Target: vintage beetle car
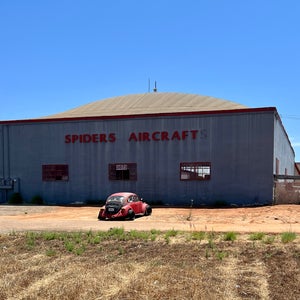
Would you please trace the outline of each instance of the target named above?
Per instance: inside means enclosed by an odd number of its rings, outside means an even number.
[[[143,201],[137,194],[130,192],[118,192],[120,193],[115,193],[109,196],[106,201],[105,206],[101,207],[98,215],[98,220],[115,219],[127,219],[134,220],[136,216],[144,216],[152,214],[152,209],[149,204]]]

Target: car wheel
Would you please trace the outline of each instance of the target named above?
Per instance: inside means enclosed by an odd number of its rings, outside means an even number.
[[[135,218],[135,214],[133,210],[131,208],[128,212],[128,217],[130,220],[134,220]]]
[[[105,220],[105,218],[101,217],[101,215],[99,211],[98,218],[100,220]]]
[[[144,215],[146,216],[151,215],[152,211],[152,208],[148,205],[147,205],[145,210],[145,214]]]

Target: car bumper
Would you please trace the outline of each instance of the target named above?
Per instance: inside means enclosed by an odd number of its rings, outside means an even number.
[[[117,212],[119,213],[113,214],[109,214],[104,211],[100,211],[98,217],[98,219],[118,219],[125,218],[126,216],[125,212],[121,211]]]

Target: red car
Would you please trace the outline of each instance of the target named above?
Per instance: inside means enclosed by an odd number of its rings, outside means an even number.
[[[109,196],[106,201],[105,205],[100,209],[98,216],[98,220],[115,219],[127,219],[134,220],[136,216],[142,216],[151,215],[153,209],[136,194],[129,192],[118,192],[120,193],[115,193]]]

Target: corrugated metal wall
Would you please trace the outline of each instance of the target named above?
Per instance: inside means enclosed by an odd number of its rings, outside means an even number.
[[[195,206],[219,204],[251,205],[272,203],[274,148],[290,148],[287,137],[283,135],[278,136],[274,145],[274,111],[266,112],[231,113],[191,116],[179,116],[98,120],[12,123],[8,125],[1,125],[0,168],[3,177],[8,176],[21,179],[19,187],[23,197],[28,201],[35,195],[40,194],[47,203],[73,203],[106,198],[110,193],[118,191],[136,191],[147,201],[175,205],[189,205],[192,198]],[[211,179],[206,181],[180,181],[180,162],[211,162]],[[108,177],[108,163],[137,163],[137,181],[110,181]],[[69,164],[69,181],[42,182],[42,164]],[[106,138],[113,133],[115,142],[85,142],[66,143],[66,135],[83,135],[104,134]],[[142,132],[153,134],[156,140],[144,141],[129,140],[130,134],[135,133],[137,137]],[[177,131],[181,136],[183,131],[187,132],[184,140],[171,139],[172,135]],[[170,140],[161,140],[161,132],[167,132]],[[283,164],[289,166],[294,162],[290,155]],[[2,203],[4,197],[2,192]]]
[[[273,173],[277,175],[294,175],[294,167],[295,169],[294,160],[294,152],[289,142],[281,142],[287,140],[286,133],[282,125],[280,118],[276,115],[274,119],[274,148],[273,169]]]

